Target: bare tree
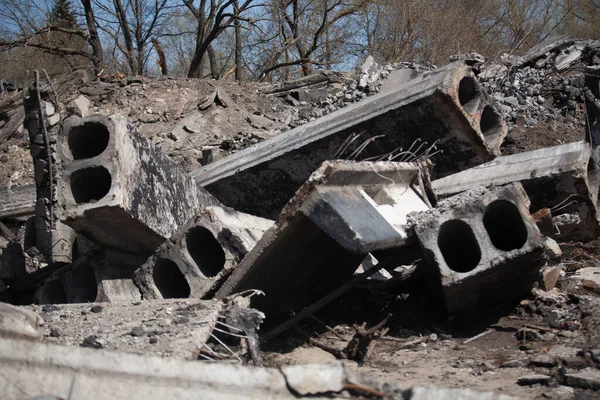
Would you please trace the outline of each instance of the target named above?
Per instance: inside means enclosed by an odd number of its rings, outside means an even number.
[[[91,60],[97,73],[103,68],[102,46],[95,31],[95,21],[92,8],[87,0],[81,0],[86,20],[86,27],[81,27],[76,20],[76,11],[68,0],[55,0],[54,5],[50,6],[42,1],[32,1],[18,0],[14,1],[0,0],[0,24],[5,27],[4,39],[0,41],[0,51],[11,52],[13,61],[21,62],[20,70],[23,71],[27,68],[46,68],[51,73],[63,72],[76,68],[86,67]]]
[[[194,0],[183,0],[183,2],[194,16],[197,23],[195,42],[195,51],[189,66],[188,77],[195,78],[201,78],[204,70],[205,62],[205,56],[211,47],[211,43],[226,29],[233,26],[235,19],[241,19],[242,13],[250,7],[254,0],[244,0],[238,4],[237,11],[233,11],[233,6],[234,0],[201,0],[197,6],[194,4]]]
[[[300,66],[303,75],[310,75],[312,65],[327,66],[333,63],[333,49],[338,47],[335,42],[342,43],[342,36],[349,32],[342,30],[336,30],[336,26],[346,18],[358,12],[368,4],[366,0],[272,0],[269,6],[274,28],[278,33],[277,42],[270,54],[270,58],[260,73],[262,78],[275,70],[292,66]]]
[[[97,18],[102,22],[100,28],[109,40],[125,59],[128,69],[121,71],[133,75],[146,74],[148,58],[153,47],[152,40],[160,38],[165,27],[177,8],[181,6],[173,0],[113,0],[109,2],[105,0],[94,0],[94,4],[103,14]],[[112,58],[118,58],[117,54]]]

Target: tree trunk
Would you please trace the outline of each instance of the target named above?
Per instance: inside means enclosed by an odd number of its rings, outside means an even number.
[[[212,45],[213,44],[209,44],[207,50],[209,58],[210,64],[211,74],[213,79],[218,80],[220,76],[217,59],[216,54]]]
[[[88,40],[92,49],[92,62],[94,69],[95,75],[97,76],[101,73],[104,68],[104,58],[102,45],[99,38],[97,30],[95,24],[95,19],[92,8],[91,0],[81,0],[84,10],[88,32],[89,32],[89,38]]]
[[[242,76],[242,37],[241,22],[238,17],[239,17],[239,5],[237,0],[234,2],[234,6],[235,14],[236,18],[234,22],[235,28],[235,80],[241,83],[243,79]]]
[[[122,30],[127,53],[126,55],[129,67],[130,67],[132,75],[138,75],[140,71],[138,69],[133,43],[133,39],[130,27],[127,20],[127,16],[121,0],[113,0],[118,21],[120,26]]]

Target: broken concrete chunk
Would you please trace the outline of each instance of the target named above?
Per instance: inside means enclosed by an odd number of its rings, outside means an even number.
[[[312,395],[323,394],[331,392],[339,392],[344,388],[345,380],[345,373],[344,366],[340,363],[334,363],[330,364],[316,364],[294,365],[281,368],[283,374],[289,387],[301,395]]]
[[[355,275],[363,273],[374,267],[378,264],[378,260],[370,253],[360,265],[355,272]],[[386,269],[381,269],[369,278],[369,279],[381,281],[386,281],[392,278],[392,276]]]
[[[0,337],[10,336],[11,337],[20,336],[38,338],[43,334],[43,329],[44,321],[37,313],[23,308],[0,302]]]
[[[248,289],[259,289],[266,293],[266,297],[255,299],[254,306],[268,314],[287,314],[290,309],[298,310],[329,291],[335,289],[351,276],[369,252],[404,246],[410,235],[405,228],[408,213],[430,209],[430,205],[424,185],[426,178],[426,171],[416,163],[328,161],[324,163],[298,191],[281,214],[275,225],[266,233],[219,290],[216,296],[221,297]]]
[[[541,272],[540,287],[547,292],[554,289],[559,278],[563,268],[562,264],[551,266],[546,266],[542,268]]]
[[[186,224],[158,249],[135,274],[134,279],[145,299],[176,298],[200,298],[210,291],[214,291],[218,286],[232,271],[272,225],[272,221],[220,207],[208,207]]]
[[[275,218],[286,203],[323,161],[332,159],[352,134],[362,133],[359,140],[355,140],[348,149],[350,153],[358,149],[367,139],[379,135],[386,136],[365,147],[359,154],[363,158],[382,156],[400,148],[407,150],[414,144],[413,151],[419,148],[421,153],[436,142],[443,152],[433,156],[437,174],[446,174],[488,161],[499,155],[499,149],[507,130],[503,119],[493,105],[492,100],[481,86],[470,69],[463,65],[452,64],[420,76],[394,88],[339,110],[191,172],[198,184],[205,187],[226,205],[241,211],[267,218]]]
[[[502,187],[475,190],[450,198],[439,203],[437,208],[414,215],[415,230],[429,269],[428,277],[433,287],[438,289],[450,314],[466,310],[472,307],[518,300],[529,292],[538,278],[540,269],[544,264],[545,241],[529,212],[529,200],[521,184],[511,184]]]
[[[248,123],[254,128],[257,129],[267,129],[274,125],[273,121],[265,117],[264,116],[251,114],[247,118]]]
[[[539,384],[544,385],[548,385],[552,382],[552,377],[547,375],[541,374],[533,374],[525,376],[524,376],[518,379],[517,382],[520,385],[525,386],[529,386]]]
[[[90,111],[92,104],[90,100],[85,96],[81,95],[72,101],[67,105],[67,112],[72,115],[82,118],[88,117],[90,115]]]
[[[600,390],[600,371],[593,369],[588,369],[575,373],[567,373],[564,378],[566,385],[579,388],[593,390]]]
[[[531,200],[532,210],[536,211],[545,208],[551,208],[553,214],[566,213],[577,213],[577,221],[572,221],[573,226],[567,223],[564,229],[559,226],[557,237],[562,240],[579,240],[592,239],[600,235],[600,226],[596,207],[597,199],[599,170],[595,169],[591,162],[592,149],[586,142],[577,142],[543,149],[500,157],[488,163],[433,181],[432,187],[437,196],[444,197],[474,188],[498,185],[514,182],[521,182]],[[558,222],[555,216],[554,225]]]
[[[128,252],[149,256],[170,236],[202,208],[217,202],[201,189],[197,189],[193,181],[170,159],[153,146],[121,115],[105,116],[98,115],[82,119],[74,119],[65,124],[64,133],[60,138],[60,153],[62,169],[59,173],[59,206],[61,220],[83,235],[102,245]]]
[[[586,42],[574,42],[576,43],[562,50],[560,54],[556,57],[555,66],[558,71],[562,70],[567,68],[574,62],[580,59],[586,46]]]

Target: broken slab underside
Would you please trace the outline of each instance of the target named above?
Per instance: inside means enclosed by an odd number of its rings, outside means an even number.
[[[213,206],[206,208],[186,224],[158,249],[135,274],[134,280],[142,292],[144,299],[159,298],[200,298],[217,287],[231,272],[255,245],[265,232],[273,225],[273,221],[238,212],[232,209]]]
[[[180,299],[176,300],[151,300],[140,302],[127,302],[68,304],[57,305],[55,309],[44,312],[40,306],[28,306],[22,308],[37,312],[41,315],[45,322],[43,340],[49,343],[80,346],[88,336],[95,336],[98,344],[104,349],[122,351],[131,353],[192,359],[198,358],[194,353],[208,341],[224,308],[224,302],[216,300]],[[91,311],[93,306],[99,306],[102,310],[98,312]],[[156,338],[156,343],[150,343],[150,338]]]
[[[124,251],[149,256],[170,236],[204,207],[219,203],[201,188],[197,188],[193,181],[168,157],[148,142],[122,115],[107,116],[97,115],[81,119],[73,117],[66,121],[60,140],[59,151],[62,167],[59,173],[59,211],[61,220],[78,232],[99,244]]]
[[[521,182],[531,201],[531,212],[535,212],[543,208],[550,208],[554,216],[565,213],[578,213],[581,221],[580,227],[566,236],[559,236],[561,240],[590,240],[600,235],[600,226],[596,207],[597,205],[599,172],[590,160],[592,149],[586,142],[576,142],[563,145],[500,157],[488,163],[433,181],[432,188],[437,196],[445,197],[474,188],[507,184],[511,182]]]
[[[407,214],[413,211],[422,211],[431,208],[424,185],[427,175],[422,167],[413,163],[328,161],[321,166],[298,191],[283,211],[274,227],[266,233],[219,290],[217,298],[248,289],[261,289],[267,296],[253,299],[253,306],[270,315],[286,314],[291,310],[298,310],[317,298],[338,287],[350,277],[368,253],[400,247],[406,243],[409,234],[404,228]]]
[[[360,154],[361,159],[385,155],[401,147],[408,151],[416,140],[421,140],[410,150],[420,154],[435,142],[442,151],[433,157],[437,173],[447,174],[490,160],[499,154],[499,147],[507,131],[504,121],[469,68],[461,64],[452,64],[420,76],[408,82],[327,115],[194,171],[191,174],[199,185],[203,186],[223,203],[238,210],[263,217],[275,218],[286,203],[323,161],[343,157],[336,154],[352,134],[362,134],[349,147],[349,153],[357,149],[366,139],[379,135],[386,135],[367,146]]]
[[[539,276],[540,269],[545,263],[545,241],[529,211],[529,200],[522,186],[517,183],[490,189],[481,188],[458,195],[440,202],[436,208],[414,216],[415,230],[429,270],[427,276],[432,286],[443,298],[447,311],[451,314],[467,310],[475,306],[496,305],[520,299],[529,292]]]

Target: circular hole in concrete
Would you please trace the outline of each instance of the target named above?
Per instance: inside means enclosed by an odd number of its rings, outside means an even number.
[[[40,304],[62,304],[67,303],[66,294],[63,284],[60,280],[54,280],[47,283],[42,289],[40,295]]]
[[[211,231],[203,227],[194,227],[186,234],[186,244],[188,252],[202,273],[207,277],[214,277],[225,267],[225,253],[221,245],[214,236]]]
[[[70,178],[70,186],[74,201],[78,204],[85,203],[92,201],[97,201],[103,198],[110,190],[112,183],[112,178],[108,170],[101,166],[81,169],[73,172]]]
[[[521,248],[526,243],[528,236],[526,225],[516,205],[509,201],[505,200],[496,200],[487,206],[483,219],[484,225],[487,232],[493,245],[500,250],[509,251]]]
[[[177,265],[172,261],[168,259],[158,259],[155,264],[153,270],[153,279],[155,284],[164,299],[175,298],[188,298],[190,295],[190,288],[186,278]]]
[[[438,234],[438,245],[448,267],[454,271],[463,273],[468,272],[476,268],[481,259],[481,250],[471,227],[463,221],[459,220],[450,220],[443,223]]]
[[[96,301],[97,295],[97,283],[94,271],[90,265],[86,263],[82,263],[73,270],[71,281],[71,303],[84,303]]]
[[[461,105],[467,113],[472,114],[477,110],[479,104],[480,98],[480,91],[478,86],[474,78],[469,76],[466,76],[460,81],[458,91],[459,100]]]
[[[94,157],[102,153],[108,146],[110,135],[108,128],[104,124],[97,122],[87,122],[82,125],[76,126],[69,131],[67,140],[69,149],[74,160],[90,158]]]
[[[492,106],[488,105],[484,107],[481,117],[480,124],[481,133],[485,137],[492,137],[497,135],[501,129],[502,126],[501,121],[501,116],[496,112]]]

